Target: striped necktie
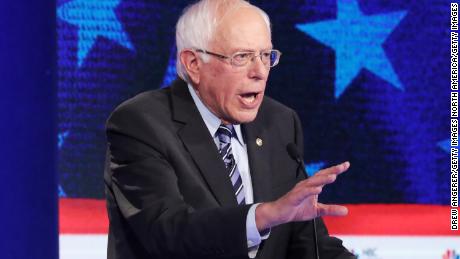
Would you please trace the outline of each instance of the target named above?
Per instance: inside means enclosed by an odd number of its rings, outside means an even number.
[[[238,204],[245,204],[245,199],[244,188],[240,174],[236,163],[232,153],[231,143],[231,139],[234,132],[232,125],[227,125],[221,124],[218,129],[216,133],[220,143],[219,148],[219,152],[223,160],[228,171],[229,175]]]

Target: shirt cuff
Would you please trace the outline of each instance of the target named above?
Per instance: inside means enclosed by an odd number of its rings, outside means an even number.
[[[260,234],[257,228],[255,218],[255,211],[257,207],[261,203],[256,203],[258,204],[253,204],[250,208],[247,215],[246,224],[247,243],[248,247],[248,255],[250,258],[254,258],[256,256],[259,246],[261,242],[269,237],[271,229],[269,229],[263,230]]]

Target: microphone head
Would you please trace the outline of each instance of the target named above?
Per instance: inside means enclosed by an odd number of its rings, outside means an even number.
[[[300,155],[296,145],[292,142],[288,144],[286,148],[288,153],[291,157],[293,159],[297,161],[300,161]]]

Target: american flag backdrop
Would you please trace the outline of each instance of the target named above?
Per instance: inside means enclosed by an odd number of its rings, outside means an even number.
[[[309,174],[346,160],[351,162],[351,169],[335,183],[326,187],[320,197],[321,202],[350,204],[350,216],[342,219],[326,219],[331,232],[350,238],[350,247],[362,258],[459,258],[460,243],[459,232],[450,231],[449,210],[450,198],[450,2],[441,0],[290,0],[286,1],[250,1],[267,12],[271,19],[273,45],[283,53],[279,65],[271,70],[266,94],[296,110],[302,121],[305,139],[304,158]],[[82,234],[104,235],[107,230],[107,219],[105,214],[103,176],[106,144],[104,126],[109,113],[123,101],[142,91],[165,87],[176,78],[175,24],[183,9],[191,1],[117,0],[59,0],[56,7],[57,25],[58,107],[58,159],[61,244],[68,248],[68,238]],[[408,245],[404,257],[393,251],[409,239],[398,240],[410,236],[419,237],[417,244],[436,243],[427,250],[416,251]],[[367,236],[391,237],[386,245],[374,246],[356,238]],[[79,258],[70,248],[60,252],[69,258]]]

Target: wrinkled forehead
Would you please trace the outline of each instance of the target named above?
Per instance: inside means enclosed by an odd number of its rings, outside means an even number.
[[[270,31],[266,21],[264,19],[259,11],[255,8],[251,6],[238,6],[226,12],[216,28],[213,39],[211,41],[211,46],[217,49],[226,51],[245,50],[257,50],[272,48]]]

